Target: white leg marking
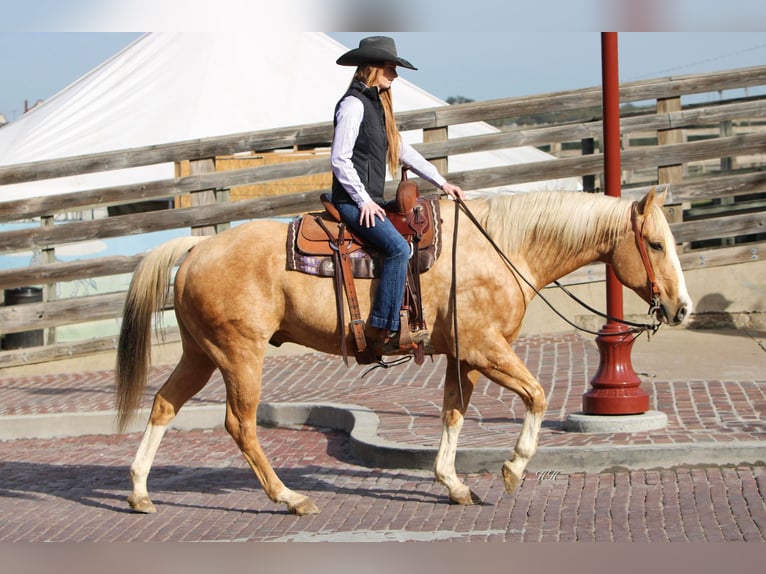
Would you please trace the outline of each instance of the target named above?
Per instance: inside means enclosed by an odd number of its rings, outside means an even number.
[[[131,478],[133,482],[133,497],[139,498],[148,496],[147,485],[147,479],[154,459],[162,439],[168,427],[167,426],[155,425],[148,423],[135,457],[131,465],[130,472]]]
[[[539,433],[543,418],[543,413],[536,413],[527,409],[518,440],[514,449],[514,459],[505,463],[505,465],[513,474],[519,482],[527,465],[536,452]]]
[[[459,478],[456,473],[455,462],[459,435],[464,423],[464,417],[458,412],[453,410],[454,418],[446,414],[442,417],[443,423],[443,431],[434,467],[436,479],[447,487],[450,500],[458,504],[469,505],[481,502]],[[454,421],[453,425],[448,423],[450,419]]]
[[[446,486],[451,492],[455,487],[462,486],[462,482],[458,479],[455,468],[455,461],[457,449],[458,438],[464,423],[464,419],[462,415],[458,413],[455,424],[449,425],[447,417],[443,417],[443,428],[442,435],[434,467],[437,480]]]

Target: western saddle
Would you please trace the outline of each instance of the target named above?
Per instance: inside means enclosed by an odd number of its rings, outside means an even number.
[[[349,325],[354,341],[354,353],[358,364],[378,363],[380,359],[367,341],[353,277],[376,277],[375,248],[365,243],[348,230],[327,193],[320,197],[326,211],[305,215],[291,224],[287,250],[294,248],[299,256],[331,259],[332,276],[335,280],[336,303],[341,337],[341,348],[344,361],[348,366],[343,298],[345,292],[351,318]],[[420,274],[428,270],[440,253],[440,221],[438,207],[438,197],[427,199],[420,196],[417,184],[407,179],[406,168],[403,168],[395,199],[384,206],[389,219],[410,244],[411,248],[404,298],[400,312],[401,327],[399,343],[402,350],[409,349],[418,364],[422,364],[426,352],[423,343],[414,344],[411,335],[412,331],[427,329],[421,301]]]

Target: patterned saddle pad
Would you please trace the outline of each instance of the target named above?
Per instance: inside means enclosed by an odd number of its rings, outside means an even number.
[[[333,259],[327,234],[314,219],[321,216],[324,226],[333,233],[337,233],[338,222],[325,213],[309,213],[295,219],[289,224],[286,243],[287,255],[287,269],[317,276],[332,277],[335,272]],[[441,223],[438,198],[418,198],[418,207],[422,210],[418,216],[426,218],[418,247],[419,267],[421,273],[430,269],[438,258],[441,251]],[[351,268],[355,278],[374,278],[378,276],[383,256],[379,251],[370,246],[366,246],[354,236],[349,235]],[[389,213],[389,218],[408,240],[413,233],[408,227],[412,214]]]

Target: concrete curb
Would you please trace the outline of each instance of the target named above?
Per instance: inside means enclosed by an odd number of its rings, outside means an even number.
[[[641,470],[671,468],[683,466],[710,465],[766,464],[766,443],[755,441],[722,443],[687,443],[683,444],[567,447],[540,447],[527,469],[532,472],[597,472],[620,469]],[[379,418],[372,410],[357,405],[330,403],[323,404],[301,403],[264,403],[259,406],[259,423],[265,426],[290,427],[305,425],[328,428],[349,433],[352,453],[367,466],[386,468],[432,469],[437,448],[405,445],[378,437]],[[115,433],[116,410],[99,412],[19,415],[0,417],[0,440],[13,440],[25,438],[57,438]],[[497,471],[512,454],[513,437],[509,437],[509,448],[457,448],[456,467],[459,472]],[[217,404],[185,408],[173,422],[173,428],[183,430],[222,428],[226,406]],[[149,409],[141,409],[129,422],[126,432],[142,432],[149,415]]]
[[[570,432],[593,433],[643,432],[653,430],[662,429],[667,426],[668,418],[666,414],[658,411],[651,410],[641,414],[612,416],[614,415],[593,415],[581,413],[570,414],[563,425],[563,430]]]
[[[116,424],[117,410],[103,410],[105,411],[12,415],[0,416],[0,440],[64,438],[91,435],[117,434]],[[184,430],[202,429],[221,427],[224,420],[225,408],[223,404],[184,408],[172,423],[173,428]],[[150,413],[150,409],[139,409],[127,424],[125,433],[143,432]]]

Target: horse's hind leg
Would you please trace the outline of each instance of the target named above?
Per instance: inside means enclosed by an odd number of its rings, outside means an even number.
[[[458,478],[455,467],[458,438],[463,425],[464,417],[475,385],[479,377],[479,373],[474,370],[470,370],[466,363],[460,361],[460,386],[458,382],[458,361],[452,357],[448,357],[448,363],[446,373],[442,414],[443,431],[434,467],[436,479],[448,488],[450,501],[458,504],[467,505],[480,503],[479,497],[474,493]]]
[[[215,367],[208,357],[200,353],[191,353],[185,350],[178,364],[168,379],[155,396],[149,420],[140,444],[130,468],[133,490],[128,499],[131,508],[136,512],[153,513],[157,511],[148,496],[147,481],[150,470],[161,441],[171,421],[178,413],[183,404],[203,388],[209,379]]]
[[[256,475],[264,491],[271,501],[286,504],[290,512],[297,515],[317,514],[319,510],[311,499],[286,487],[274,470],[262,449],[257,437],[257,422],[256,418],[261,389],[262,356],[241,361],[239,367],[222,369],[227,391],[226,428],[239,447],[245,459]]]

